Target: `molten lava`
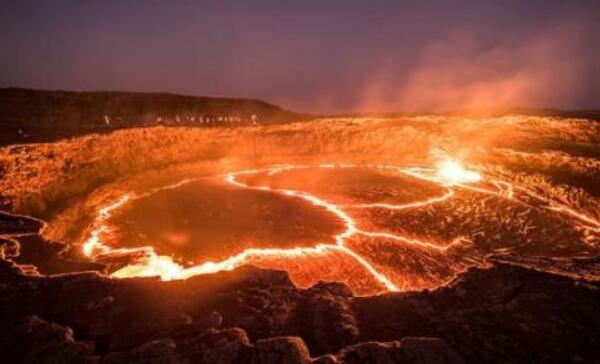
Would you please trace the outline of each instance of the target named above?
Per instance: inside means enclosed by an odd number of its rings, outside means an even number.
[[[467,170],[462,166],[462,164],[455,160],[449,159],[439,163],[437,167],[437,176],[451,185],[461,183],[475,183],[481,181],[481,176],[478,172]]]
[[[467,236],[458,236],[448,242],[429,241],[390,232],[368,230],[360,227],[356,220],[347,213],[345,209],[371,209],[375,208],[393,210],[419,209],[452,199],[457,190],[464,190],[492,195],[502,199],[514,199],[516,190],[536,200],[546,208],[557,212],[566,214],[578,220],[581,228],[596,231],[600,230],[600,222],[569,207],[542,197],[520,186],[516,186],[507,181],[502,181],[492,178],[485,178],[477,172],[464,168],[459,162],[449,159],[438,164],[435,168],[391,166],[387,165],[325,164],[316,166],[300,165],[275,166],[270,168],[240,171],[226,174],[224,180],[228,183],[239,188],[260,191],[300,199],[329,212],[343,223],[345,229],[335,236],[335,244],[316,243],[311,247],[297,247],[285,249],[260,248],[250,248],[220,261],[208,261],[201,264],[186,267],[176,261],[171,256],[160,255],[150,246],[135,248],[120,248],[108,224],[108,220],[113,212],[133,200],[148,196],[159,190],[174,188],[193,180],[187,180],[142,194],[128,193],[106,206],[100,208],[89,235],[83,244],[83,255],[93,259],[117,255],[131,255],[136,257],[132,263],[112,273],[113,277],[122,278],[126,277],[157,276],[164,280],[183,279],[193,276],[227,270],[232,270],[242,265],[255,263],[265,259],[294,259],[323,256],[334,253],[343,254],[357,263],[363,270],[388,291],[397,291],[401,289],[390,276],[371,261],[368,256],[360,254],[346,243],[349,238],[360,236],[378,239],[388,239],[404,244],[445,254],[449,249],[471,241]],[[370,168],[390,171],[434,183],[446,191],[442,195],[403,204],[381,203],[338,205],[306,192],[298,190],[271,187],[266,185],[252,185],[241,181],[241,177],[248,177],[263,173],[272,176],[288,171],[309,168]]]

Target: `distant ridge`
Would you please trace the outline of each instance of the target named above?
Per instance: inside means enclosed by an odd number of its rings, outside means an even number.
[[[156,125],[213,126],[281,123],[299,119],[306,117],[260,100],[187,96],[165,93],[102,91],[80,92],[39,90],[20,88],[0,88],[0,130],[2,141],[13,140],[43,139],[112,130],[121,128]]]

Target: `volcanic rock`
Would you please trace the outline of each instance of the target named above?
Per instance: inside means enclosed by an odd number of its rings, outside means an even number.
[[[62,362],[103,362],[118,363],[145,362],[256,363],[261,362],[318,363],[399,362],[417,363],[492,362],[592,362],[600,357],[600,288],[600,282],[533,270],[510,262],[506,257],[504,263],[494,262],[487,268],[471,268],[448,285],[432,291],[394,293],[368,297],[354,297],[345,286],[337,283],[323,283],[306,290],[296,288],[284,272],[246,268],[166,283],[155,279],[135,279],[113,280],[96,273],[83,273],[55,276],[30,276],[6,262],[0,274],[3,285],[0,307],[1,347],[6,362],[33,362],[48,358]],[[591,260],[565,260],[565,265],[592,264]]]
[[[414,363],[427,363],[432,364],[457,363],[465,363],[462,359],[445,341],[434,338],[416,337],[418,338],[408,337],[399,341],[387,342],[367,342],[353,345],[345,348],[338,353],[335,358],[339,362],[348,364],[371,363],[375,364]]]

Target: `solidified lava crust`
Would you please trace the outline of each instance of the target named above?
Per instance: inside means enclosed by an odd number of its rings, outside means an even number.
[[[64,362],[121,363],[158,361],[180,363],[304,363],[425,362],[430,363],[495,362],[499,359],[508,362],[593,362],[600,353],[597,333],[600,329],[600,282],[597,277],[586,278],[540,272],[513,264],[505,258],[502,263],[494,263],[488,268],[472,268],[448,285],[432,291],[389,294],[355,298],[347,286],[337,283],[322,283],[304,291],[295,287],[285,272],[248,267],[179,281],[163,282],[150,278],[114,280],[94,273],[81,273],[47,277],[26,276],[16,265],[2,261],[1,348],[5,362]],[[555,271],[570,270],[571,260],[546,261]],[[579,263],[598,265],[598,258],[589,258]]]

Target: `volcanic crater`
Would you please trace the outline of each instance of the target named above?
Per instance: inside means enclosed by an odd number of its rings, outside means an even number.
[[[380,362],[416,359],[433,362],[479,362],[539,360],[551,362],[593,360],[599,356],[596,333],[600,328],[599,263],[600,231],[598,195],[599,160],[579,152],[565,153],[565,142],[574,150],[600,144],[600,128],[595,120],[517,116],[479,119],[424,117],[321,119],[288,124],[222,128],[163,127],[137,128],[46,143],[3,146],[2,243],[2,348],[13,347],[14,358],[42,353],[66,362],[134,362],[156,357],[177,362]]]

